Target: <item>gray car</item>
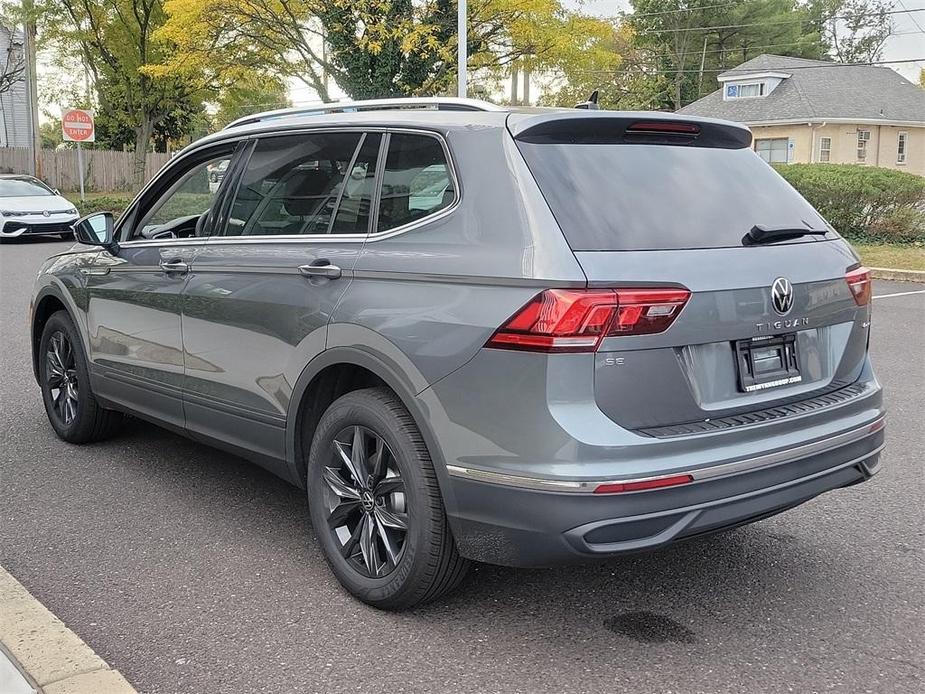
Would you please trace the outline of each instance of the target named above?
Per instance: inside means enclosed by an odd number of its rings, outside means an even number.
[[[546,566],[611,557],[758,520],[875,475],[884,443],[883,399],[868,356],[872,282],[851,248],[809,204],[751,150],[751,132],[733,123],[668,114],[568,110],[517,112],[478,102],[447,99],[372,103],[255,115],[187,147],[150,182],[116,222],[108,213],[89,216],[77,225],[79,245],[46,261],[36,283],[31,315],[34,368],[51,425],[64,441],[83,444],[110,436],[128,413],[256,462],[307,492],[313,529],[335,576],[352,595],[379,608],[402,609],[433,599],[459,584],[471,560],[517,566]],[[227,166],[219,186],[210,188],[209,170]]]

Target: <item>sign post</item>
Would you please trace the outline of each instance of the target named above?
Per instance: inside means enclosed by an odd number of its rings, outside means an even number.
[[[84,169],[81,143],[95,142],[95,125],[93,115],[91,111],[79,109],[65,109],[62,114],[62,126],[63,140],[75,142],[77,151],[80,189],[80,198],[83,202],[85,198]]]

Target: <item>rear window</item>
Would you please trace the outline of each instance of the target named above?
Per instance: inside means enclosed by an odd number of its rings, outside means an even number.
[[[730,247],[741,246],[743,237],[753,226],[826,228],[825,222],[801,196],[751,150],[663,145],[609,144],[537,144],[518,142],[519,148],[573,250],[651,250]],[[821,237],[802,237],[790,242],[813,242]]]

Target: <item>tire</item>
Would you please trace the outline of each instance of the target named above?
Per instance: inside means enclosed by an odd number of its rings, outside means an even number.
[[[49,318],[44,327],[40,341],[38,361],[39,380],[47,417],[58,437],[69,443],[80,444],[102,440],[111,436],[122,422],[122,415],[99,405],[91,390],[87,361],[79,335],[67,311],[58,311]]]
[[[358,599],[379,609],[403,610],[435,599],[458,586],[470,564],[458,554],[448,523],[431,458],[417,426],[398,398],[387,388],[371,388],[348,393],[332,403],[321,418],[312,440],[307,468],[307,488],[311,520],[327,562],[341,585]],[[359,440],[365,456],[355,456]],[[366,478],[365,484],[358,484],[356,478]]]

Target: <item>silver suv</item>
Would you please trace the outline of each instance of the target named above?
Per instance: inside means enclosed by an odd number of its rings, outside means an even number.
[[[314,532],[337,579],[356,597],[379,608],[401,609],[435,598],[460,583],[470,560],[518,566],[548,566],[649,548],[768,517],[830,490],[865,481],[877,471],[885,436],[881,391],[867,356],[872,282],[853,251],[813,208],[752,151],[750,131],[733,123],[668,114],[564,110],[519,113],[479,102],[446,99],[371,103],[253,116],[188,146],[147,185],[116,223],[108,213],[88,216],[76,228],[81,245],[47,260],[36,283],[31,315],[34,366],[51,426],[73,444],[101,440],[129,413],[254,461],[307,491]],[[209,171],[225,169],[220,185],[210,187]]]

